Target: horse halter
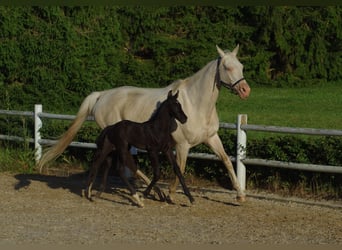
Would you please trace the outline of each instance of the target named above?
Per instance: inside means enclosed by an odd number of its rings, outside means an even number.
[[[219,87],[223,86],[232,91],[232,92],[236,92],[235,87],[237,85],[242,81],[246,79],[243,77],[235,82],[233,83],[227,83],[222,80],[221,81],[220,75],[219,68],[221,60],[221,57],[219,57],[217,61],[217,67],[216,76],[216,80],[218,88],[221,88]]]

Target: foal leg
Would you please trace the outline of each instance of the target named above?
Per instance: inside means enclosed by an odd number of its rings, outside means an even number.
[[[185,168],[187,157],[190,147],[188,144],[176,144],[176,161],[179,167],[181,173],[183,174],[185,170]],[[170,183],[169,190],[169,194],[167,198],[168,202],[173,203],[174,203],[174,197],[173,197],[176,191],[176,189],[179,183],[179,179],[175,175],[174,181]]]
[[[151,182],[149,178],[138,169],[136,173],[139,178],[143,180],[146,185],[149,186]],[[163,191],[162,192],[158,186],[153,186],[153,190],[158,194],[159,198],[161,201],[165,201],[166,197],[166,196]]]
[[[93,162],[89,173],[87,185],[84,193],[85,197],[92,201],[91,196],[92,187],[94,182],[96,178],[97,173],[99,168],[108,155],[112,150],[112,147],[108,147],[101,150],[99,149],[97,149],[95,153]]]
[[[91,167],[89,173],[88,177],[88,181],[86,187],[84,191],[84,196],[90,200],[92,201],[91,196],[92,187],[94,182],[96,178],[97,172],[100,165],[101,167],[101,162],[100,157],[101,157],[100,153],[101,153],[98,149],[95,153],[94,159]]]
[[[191,194],[186,184],[183,176],[179,167],[177,163],[174,155],[171,149],[164,153],[166,154],[169,161],[172,164],[173,168],[173,169],[181,184],[185,194],[186,194],[192,204],[194,201],[194,199]]]
[[[153,178],[151,182],[143,193],[145,197],[146,196],[149,195],[152,188],[155,184],[160,178],[161,173],[160,172],[159,161],[158,156],[158,152],[151,151],[149,152],[149,156],[151,163],[151,165],[153,169]],[[164,201],[164,197],[160,200]],[[161,194],[157,194],[159,195],[160,198],[161,196]]]
[[[105,161],[104,165],[105,163],[104,169],[102,182],[100,187],[97,193],[96,194],[96,198],[99,198],[104,191],[106,187],[108,175],[109,170],[112,165],[114,155],[110,155],[106,157]]]
[[[140,199],[138,194],[137,194],[135,189],[128,180],[125,174],[125,166],[129,167],[130,170],[134,173],[136,173],[137,169],[137,167],[132,156],[129,152],[128,150],[121,150],[119,156],[119,173],[121,178],[128,188],[131,193],[132,197],[136,203],[139,207],[144,207],[144,205],[142,201]]]
[[[230,159],[224,150],[221,140],[218,135],[219,134],[215,134],[215,135],[209,138],[206,143],[222,161],[228,171],[233,187],[237,192],[237,200],[240,202],[244,202],[246,198],[245,194],[241,188],[237,180],[237,179],[232,163]]]

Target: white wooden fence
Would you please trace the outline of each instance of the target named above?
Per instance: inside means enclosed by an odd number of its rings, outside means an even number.
[[[342,136],[342,130],[313,129],[311,128],[299,128],[272,126],[256,125],[247,124],[247,114],[238,115],[237,124],[229,123],[220,123],[220,129],[229,129],[237,131],[237,144],[236,157],[231,157],[231,161],[236,162],[237,170],[237,177],[242,188],[245,189],[246,185],[246,165],[256,165],[309,171],[342,174],[342,166],[321,165],[313,164],[307,164],[261,159],[246,158],[247,144],[247,138],[246,131],[258,131],[278,133],[300,134],[330,136]],[[24,140],[34,144],[35,148],[35,158],[37,162],[40,159],[43,145],[56,143],[56,140],[42,139],[39,131],[43,125],[41,118],[72,120],[76,117],[73,115],[68,115],[47,113],[43,112],[42,105],[36,104],[33,112],[27,111],[20,111],[0,110],[0,115],[5,115],[28,116],[34,118],[34,138],[24,138],[16,136],[4,135],[0,135],[0,139],[5,140],[24,141]],[[213,160],[219,160],[217,156],[215,155],[203,153],[189,153],[188,157],[200,159]],[[89,143],[73,141],[69,146],[89,148],[96,148],[96,143]],[[88,116],[88,120],[94,120],[93,117]]]

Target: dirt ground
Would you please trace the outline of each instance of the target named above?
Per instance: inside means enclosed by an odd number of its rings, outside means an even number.
[[[196,201],[194,205],[190,205],[187,199],[180,190],[176,195],[176,205],[169,204],[151,199],[144,199],[145,207],[141,208],[133,205],[126,190],[115,184],[112,178],[109,183],[110,188],[96,202],[91,202],[81,196],[85,181],[85,176],[81,174],[68,177],[61,177],[40,175],[7,174],[3,172],[0,176],[0,194],[1,198],[0,207],[0,244],[14,243],[19,244],[52,244],[56,245],[106,243],[112,244],[121,243],[169,243],[218,244],[233,243],[242,244],[246,243],[299,244],[342,244],[342,202],[334,202],[323,205],[308,204],[301,200],[293,201],[282,201],[252,194],[248,198],[246,203],[239,205],[235,200],[235,193],[220,188],[210,189],[190,188]]]

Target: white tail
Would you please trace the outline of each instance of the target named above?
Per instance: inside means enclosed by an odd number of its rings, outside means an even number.
[[[66,148],[71,142],[92,110],[98,99],[100,95],[100,92],[94,92],[87,96],[81,105],[79,110],[75,119],[69,128],[61,137],[56,144],[47,148],[44,153],[37,166],[40,172],[42,172],[43,167],[49,162],[57,158],[61,154],[63,153]]]

